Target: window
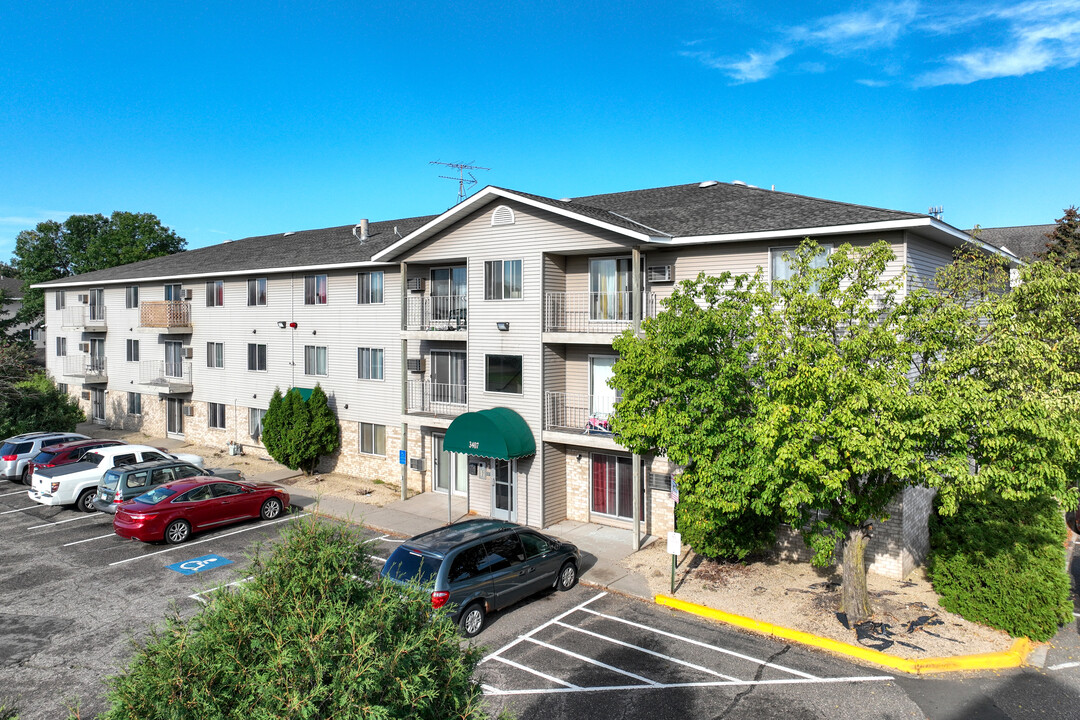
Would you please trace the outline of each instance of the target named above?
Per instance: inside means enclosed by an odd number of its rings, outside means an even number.
[[[304,305],[318,305],[327,303],[327,275],[310,275],[305,277],[304,282],[305,293],[304,300]]]
[[[126,360],[129,362],[136,362],[140,360],[140,341],[137,339],[126,339]]]
[[[518,533],[524,549],[526,558],[529,559],[543,555],[552,549],[548,541],[535,534],[528,532],[520,531]]]
[[[208,427],[216,429],[225,429],[225,404],[210,402],[208,405]]]
[[[57,383],[57,387],[60,392],[66,395],[68,392],[68,383]]]
[[[266,278],[257,278],[247,280],[247,306],[265,306],[266,302],[267,282]]]
[[[382,425],[360,422],[360,452],[365,454],[385,456],[385,426]]]
[[[139,286],[129,286],[126,288],[125,301],[125,308],[139,308]]]
[[[358,273],[358,296],[357,300],[358,304],[383,304],[384,271],[374,271]]]
[[[136,472],[128,473],[125,479],[125,486],[128,488],[141,488],[146,486],[149,473],[148,471]]]
[[[56,337],[56,356],[62,357],[67,355],[67,342],[65,337]]]
[[[223,368],[223,343],[207,342],[207,367],[214,368]]]
[[[150,451],[146,451],[142,453],[142,461],[145,462],[153,460],[162,460],[167,459],[165,456],[157,452]]]
[[[248,371],[266,371],[267,367],[267,346],[263,344],[248,343]]]
[[[486,391],[503,393],[518,394],[523,393],[522,376],[522,356],[516,355],[486,355]]]
[[[249,436],[256,440],[261,437],[263,422],[266,414],[266,410],[254,408],[249,408]]]
[[[487,567],[481,568],[481,564],[488,554],[486,547],[482,543],[460,552],[453,561],[447,579],[451,583],[461,582],[489,574],[491,569]]]
[[[304,371],[305,375],[310,375],[327,376],[327,347],[323,346],[305,346],[304,351]]]
[[[127,412],[131,415],[141,415],[141,394],[136,392],[127,392]]]
[[[65,291],[61,290],[55,292],[55,310],[61,310],[65,309],[66,305],[66,296]]]
[[[632,461],[629,457],[595,453],[591,457],[591,507],[593,512],[629,519],[633,518],[633,496]],[[639,515],[644,520],[644,487],[646,483],[642,482]]]
[[[485,300],[519,299],[522,297],[522,260],[517,260],[485,261]]]
[[[384,379],[383,368],[384,350],[376,348],[358,348],[358,378],[363,379],[381,380]]]
[[[778,280],[790,280],[794,275],[792,263],[798,248],[790,245],[790,247],[775,247],[769,249],[770,257],[770,284]],[[822,245],[819,252],[811,263],[811,268],[822,268],[827,266],[828,258],[831,251],[831,245]],[[810,291],[817,291],[816,283]]]
[[[206,284],[206,307],[219,307],[224,305],[223,281],[219,280],[217,281],[208,281]]]
[[[630,321],[632,317],[632,258],[595,258],[590,260],[590,321]]]

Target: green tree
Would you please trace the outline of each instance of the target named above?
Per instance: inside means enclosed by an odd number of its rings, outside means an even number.
[[[1074,272],[1080,271],[1080,211],[1076,206],[1071,206],[1064,211],[1064,215],[1056,221],[1057,225],[1054,230],[1046,235],[1049,241],[1044,252],[1038,253],[1036,257],[1060,264]]]
[[[23,306],[19,314],[19,320],[33,325],[44,318],[43,290],[30,287],[38,283],[184,251],[186,241],[161,223],[154,214],[117,211],[107,218],[101,214],[69,216],[63,223],[50,220],[38,224],[34,230],[23,230],[17,237],[12,264],[23,280]]]
[[[35,431],[74,432],[78,423],[87,420],[77,402],[59,390],[48,376],[41,371],[13,384],[8,392],[0,392],[0,436],[5,437]]]
[[[347,525],[308,518],[289,525],[266,559],[257,556],[246,573],[254,577],[233,591],[218,591],[202,611],[187,621],[178,615],[139,644],[127,669],[110,681],[109,708],[102,717],[106,720],[264,718],[380,718],[486,718],[481,687],[472,679],[481,652],[462,644],[457,629],[444,610],[431,611],[430,591],[400,586],[379,579],[363,538]]]
[[[308,474],[314,471],[320,456],[334,452],[340,445],[340,427],[335,414],[329,407],[327,396],[318,383],[306,403],[296,388],[291,389],[283,396],[276,388],[264,419],[263,442],[269,454],[278,462],[292,469],[301,469]]]

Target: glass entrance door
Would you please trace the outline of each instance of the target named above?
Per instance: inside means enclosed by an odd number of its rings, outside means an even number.
[[[183,436],[183,400],[178,398],[167,398],[167,435]]]
[[[105,421],[105,391],[100,389],[93,389],[91,392],[91,420],[97,423],[101,423]]]
[[[166,284],[164,287],[164,300],[169,301],[178,301],[183,300],[182,293],[182,285],[178,284]]]
[[[89,291],[89,320],[94,321],[103,321],[105,318],[104,293],[103,289],[93,289]]]
[[[461,266],[448,268],[436,268],[431,270],[431,286],[432,320],[454,328],[465,326],[467,313],[467,267]]]
[[[444,435],[436,433],[433,437],[434,476],[437,491],[446,492],[452,488],[452,492],[456,495],[465,495],[468,481],[467,462],[467,455],[449,452],[444,449]]]
[[[105,341],[102,339],[90,339],[90,351],[87,360],[87,365],[86,370],[88,375],[100,375],[105,373]]]
[[[595,258],[590,261],[590,320],[605,320],[628,321],[632,319],[632,294],[631,258]]]
[[[431,366],[432,400],[437,403],[446,403],[458,405],[464,405],[467,401],[467,356],[465,352],[451,351],[431,351]]]
[[[511,521],[516,521],[516,486],[515,479],[516,461],[492,460],[493,465],[492,504],[491,516],[496,519]]]
[[[183,343],[178,341],[166,341],[164,344],[165,353],[164,364],[164,373],[165,377],[179,378],[183,376],[183,368],[184,356]]]

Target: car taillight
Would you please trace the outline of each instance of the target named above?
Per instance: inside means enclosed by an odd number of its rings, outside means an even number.
[[[134,520],[145,520],[148,516],[144,514],[130,514],[130,513],[126,516]]]
[[[443,607],[446,603],[449,597],[449,591],[433,591],[431,595],[432,608],[437,609]]]
[[[51,489],[50,492],[55,494],[58,490],[60,486],[60,482],[53,482],[50,486]]]
[[[5,455],[0,458],[4,461],[14,461],[17,459],[17,455],[11,454],[13,455]]]

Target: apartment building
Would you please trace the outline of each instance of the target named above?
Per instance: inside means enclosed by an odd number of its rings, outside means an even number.
[[[607,384],[616,357],[611,340],[654,314],[677,281],[706,274],[753,272],[760,267],[772,278],[787,272],[782,255],[808,236],[828,247],[887,240],[897,256],[889,271],[905,275],[905,287],[927,284],[969,235],[931,216],[873,208],[713,181],[587,197],[555,199],[490,186],[440,215],[254,237],[42,284],[47,293],[48,368],[96,421],[223,446],[230,442],[259,446],[260,423],[274,388],[308,390],[320,382],[343,425],[343,448],[323,468],[406,484],[417,490],[464,495],[471,511],[543,528],[566,518],[638,529],[659,536],[673,527],[672,468],[664,458],[630,454],[608,432],[607,415],[619,398]],[[902,576],[923,559],[929,493],[912,491],[897,500],[892,520],[871,546],[875,572]]]

